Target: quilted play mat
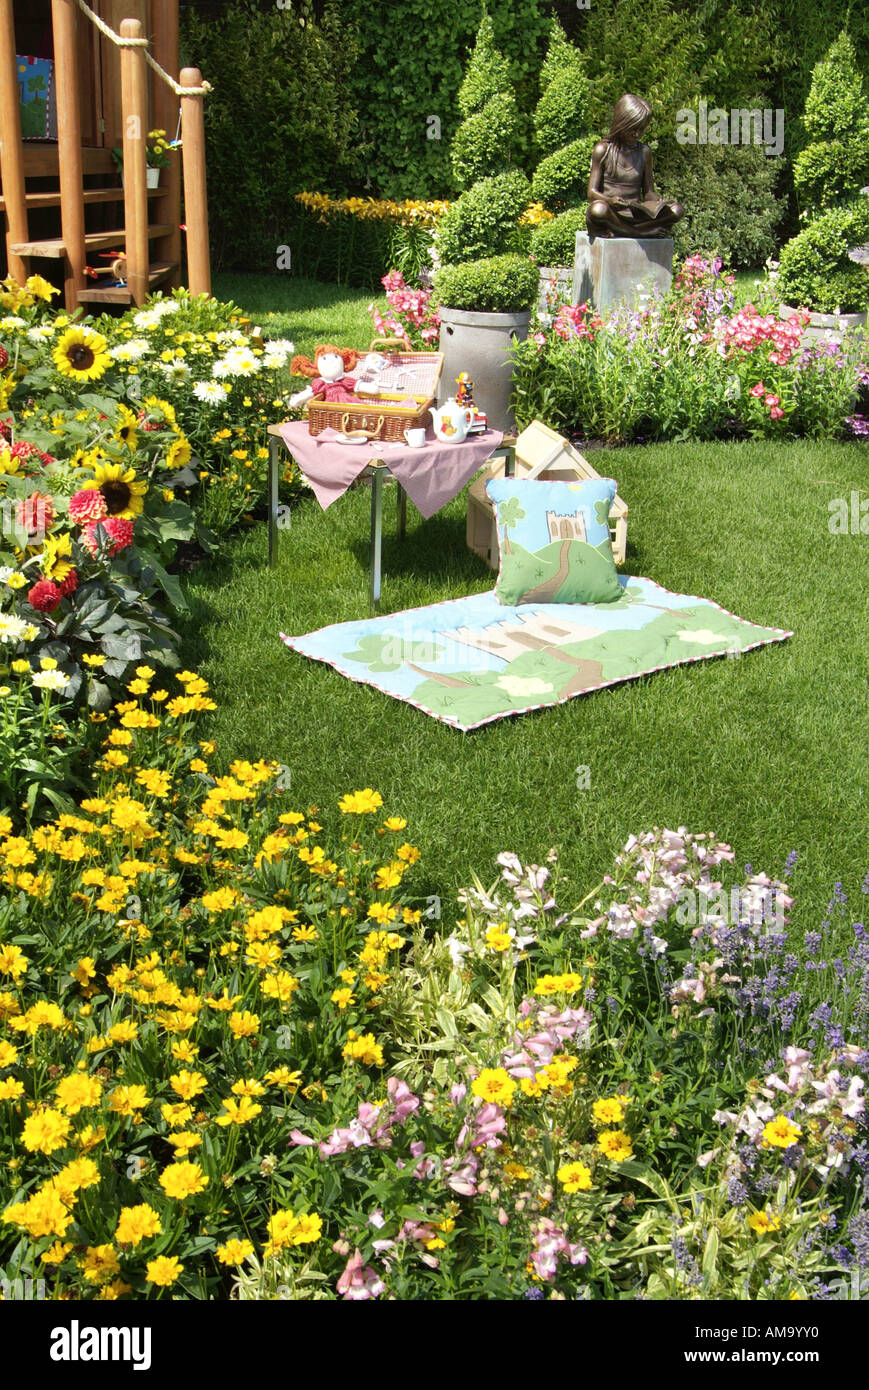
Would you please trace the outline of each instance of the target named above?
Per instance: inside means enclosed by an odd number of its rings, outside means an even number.
[[[670,667],[723,655],[735,655],[793,636],[789,631],[755,625],[703,598],[671,593],[648,579],[620,576],[621,596],[611,602],[587,604],[526,603],[515,607],[501,605],[490,591],[399,613],[333,625],[296,638],[280,633],[281,639],[298,653],[329,664],[352,681],[368,684],[464,732],[504,717],[560,703],[589,692]]]

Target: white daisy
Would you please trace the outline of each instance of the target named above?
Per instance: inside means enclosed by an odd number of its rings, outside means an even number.
[[[220,403],[225,400],[228,394],[228,389],[217,381],[198,381],[193,388],[193,394],[199,400],[205,402]]]
[[[28,625],[21,619],[11,614],[0,614],[0,641],[4,642],[16,643],[21,640],[26,640],[25,636]]]
[[[143,310],[134,316],[133,323],[136,328],[142,330],[152,329],[157,327],[161,316],[156,312],[156,308],[155,309]]]
[[[38,344],[52,337],[54,332],[54,327],[47,325],[39,325],[28,329],[26,335],[29,340]]]
[[[41,689],[46,689],[53,692],[62,692],[70,683],[70,677],[58,670],[48,670],[35,673],[32,678],[32,684]]]
[[[18,328],[22,328],[26,327],[26,320],[14,315],[9,315],[0,320],[0,329],[11,331]]]

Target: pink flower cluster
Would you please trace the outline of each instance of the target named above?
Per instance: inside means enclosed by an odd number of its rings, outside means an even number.
[[[586,302],[575,306],[561,304],[553,324],[553,328],[557,335],[565,340],[582,338],[593,339],[595,334],[602,326],[602,321],[599,315],[595,314]]]
[[[713,1118],[722,1125],[733,1125],[732,1143],[734,1150],[728,1161],[728,1176],[739,1175],[745,1167],[738,1155],[737,1146],[738,1136],[743,1136],[757,1148],[764,1147],[764,1127],[779,1114],[774,1103],[782,1097],[786,1100],[785,1114],[798,1125],[802,1115],[815,1119],[820,1125],[820,1135],[826,1139],[828,1147],[821,1161],[814,1160],[815,1171],[825,1180],[835,1170],[847,1171],[852,1146],[843,1142],[841,1122],[858,1120],[865,1114],[864,1081],[859,1075],[843,1076],[842,1068],[854,1068],[862,1054],[857,1046],[848,1044],[838,1049],[830,1058],[820,1061],[809,1051],[791,1045],[784,1050],[785,1078],[773,1072],[766,1077],[759,1098],[744,1106],[738,1114],[732,1111],[716,1111]],[[718,1150],[702,1157],[708,1162]]]
[[[626,895],[623,901],[614,900],[605,914],[593,920],[580,935],[585,938],[596,936],[603,925],[618,940],[632,940],[639,931],[667,918],[671,910],[679,904],[686,889],[691,888],[699,891],[720,889],[720,883],[711,879],[710,871],[726,860],[732,861],[735,855],[730,847],[707,833],[693,834],[681,827],[676,831],[656,827],[639,837],[631,835],[615,861],[615,868],[621,881],[620,890]],[[607,874],[604,884],[616,886],[616,880]]]
[[[758,381],[747,393],[754,398],[763,397],[765,406],[769,409],[770,419],[779,419],[783,417],[784,413],[778,396],[769,392],[762,381]]]
[[[414,289],[406,284],[400,271],[392,270],[381,281],[386,291],[388,301],[393,311],[392,315],[384,317],[373,303],[367,308],[372,317],[375,329],[380,336],[409,336],[411,330],[418,332],[425,343],[436,341],[439,334],[439,314],[431,307],[432,291],[427,289]]]
[[[748,304],[730,319],[719,319],[717,331],[724,349],[733,352],[750,352],[767,343],[773,345],[768,360],[773,364],[783,366],[787,364],[799,349],[804,328],[808,324],[810,315],[808,309],[799,309],[784,322],[773,315],[762,316],[752,304]]]
[[[515,1079],[534,1078],[539,1070],[547,1066],[557,1054],[563,1051],[565,1043],[582,1038],[591,1027],[591,1015],[587,1009],[560,1008],[537,997],[523,999],[518,1011],[524,1026],[515,1032],[507,1048],[501,1057],[500,1064]]]
[[[374,1299],[384,1292],[386,1287],[383,1281],[370,1266],[364,1266],[360,1252],[357,1248],[349,1260],[337,1283],[337,1290],[343,1297],[345,1301],[361,1301]]]
[[[584,1265],[588,1258],[588,1250],[581,1244],[571,1244],[567,1239],[563,1230],[551,1219],[543,1217],[537,1222],[533,1240],[533,1247],[528,1260],[533,1266],[538,1278],[547,1282],[554,1280],[557,1270],[557,1264],[559,1256],[566,1256],[571,1265]]]
[[[390,1148],[392,1141],[390,1132],[395,1124],[403,1125],[408,1117],[418,1109],[420,1102],[402,1079],[391,1077],[387,1083],[388,1103],[379,1106],[366,1102],[359,1103],[357,1115],[348,1126],[335,1128],[328,1140],[320,1141],[319,1152],[321,1159],[344,1153],[352,1149],[371,1146],[382,1148]],[[317,1141],[295,1129],[289,1133],[292,1144],[312,1147]]]
[[[477,1177],[480,1163],[475,1151],[484,1148],[496,1149],[503,1143],[499,1136],[506,1130],[506,1118],[501,1107],[493,1102],[484,1102],[477,1105],[463,1125],[456,1140],[456,1153],[443,1163],[444,1180],[451,1189],[461,1195],[474,1196],[477,1192]],[[451,1087],[451,1099],[454,1105],[459,1105],[466,1095],[466,1087],[461,1082]]]

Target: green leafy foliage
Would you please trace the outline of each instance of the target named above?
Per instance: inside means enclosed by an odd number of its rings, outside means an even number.
[[[466,189],[477,179],[509,169],[515,160],[518,124],[518,115],[515,98],[512,92],[506,91],[494,94],[483,109],[470,115],[459,128],[452,143],[451,162],[457,187]]]
[[[664,158],[656,161],[656,185],[663,196],[678,199],[686,209],[686,217],[673,228],[676,251],[680,256],[703,250],[716,250],[730,266],[760,266],[776,249],[775,234],[783,213],[783,200],[775,194],[779,169],[777,160],[767,158],[761,146],[693,145],[669,145]]]
[[[443,264],[435,276],[435,294],[440,304],[459,310],[486,312],[518,312],[531,308],[538,293],[538,274],[536,266],[526,257],[518,254],[506,254],[455,265]]]
[[[481,112],[493,97],[510,89],[510,65],[496,46],[492,20],[488,12],[484,11],[475,42],[457,98],[458,109],[464,119],[475,113]]]
[[[822,60],[813,68],[810,90],[806,100],[803,122],[806,133],[812,141],[828,141],[838,139],[845,141],[862,140],[864,144],[869,136],[869,107],[863,89],[863,77],[858,67],[853,43],[847,31],[843,30],[832,44]]]
[[[781,250],[778,287],[784,301],[795,304],[806,304],[821,312],[831,312],[838,308],[844,312],[856,312],[869,309],[869,277],[865,268],[851,261],[848,256],[849,249],[869,239],[869,199],[861,198],[848,205],[831,208],[817,217]]]
[[[572,266],[574,261],[576,233],[586,227],[585,207],[569,209],[534,229],[531,241],[531,252],[539,265],[554,266]]]
[[[869,278],[864,268],[851,261],[848,252],[869,236],[869,203],[858,191],[869,178],[869,105],[850,36],[843,30],[814,69],[802,124],[811,140],[794,164],[794,180],[804,211],[812,220],[782,249],[779,284],[782,294],[823,312],[838,308],[845,311],[869,308]]]
[[[529,200],[530,190],[527,178],[520,170],[513,170],[479,180],[453,203],[439,225],[436,240],[438,254],[443,262],[458,263],[522,248],[528,242],[528,233],[519,227],[519,219]]]
[[[293,229],[300,219],[292,195],[306,188],[340,188],[351,176],[361,157],[356,100],[350,94],[350,76],[357,54],[352,33],[342,21],[340,5],[328,0],[317,23],[309,18],[303,26],[292,9],[261,8],[252,0],[241,0],[218,13],[198,14],[194,8],[184,8],[181,39],[184,56],[199,65],[213,87],[205,102],[211,255],[216,268],[274,269],[276,247],[293,242]]]
[[[534,115],[535,134],[538,148],[543,155],[551,154],[574,139],[578,131],[586,129],[589,89],[589,84],[583,72],[564,71],[558,73],[541,97]]]
[[[588,135],[577,139],[543,159],[535,171],[532,182],[532,198],[552,210],[573,206],[585,200],[591,161],[591,155],[595,142],[594,136]]]

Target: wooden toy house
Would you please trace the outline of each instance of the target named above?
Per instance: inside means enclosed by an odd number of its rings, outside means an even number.
[[[67,310],[93,302],[141,303],[153,289],[180,286],[186,250],[187,282],[193,293],[210,292],[202,99],[207,89],[197,68],[179,69],[177,0],[0,0],[0,167],[7,272],[20,282],[36,272],[61,285]],[[151,129],[164,129],[170,142],[179,134],[183,150],[173,151],[155,189],[147,187],[146,138]],[[125,253],[125,285],[110,285],[103,254]],[[118,146],[123,151],[123,183],[111,151]],[[184,214],[180,211],[183,166]]]
[[[534,421],[518,436],[515,446],[514,477],[534,480],[575,482],[600,476],[582,455],[565,439],[540,421]],[[500,456],[493,461],[488,472],[481,475],[469,488],[466,530],[466,542],[494,571],[499,569],[499,542],[493,506],[484,487],[489,478],[505,476],[505,460]],[[609,524],[615,564],[624,564],[626,548],[628,507],[617,494],[610,509]],[[552,531],[559,526],[559,519],[553,516],[549,526],[553,539],[562,536],[562,530]]]

